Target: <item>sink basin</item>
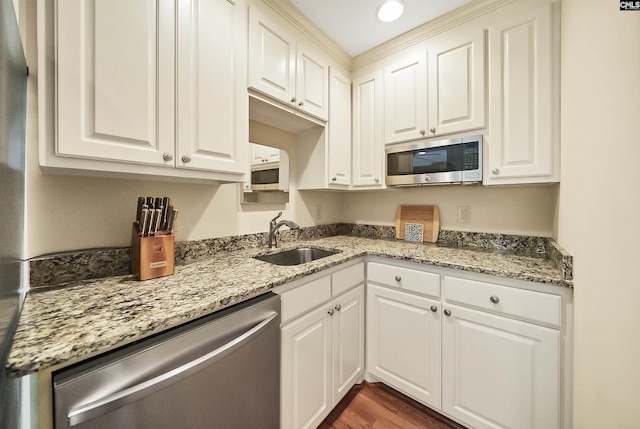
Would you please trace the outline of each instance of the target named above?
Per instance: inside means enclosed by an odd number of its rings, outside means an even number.
[[[326,250],[310,247],[302,247],[281,252],[257,256],[253,257],[256,259],[273,264],[285,266],[299,265],[339,253],[340,251]]]

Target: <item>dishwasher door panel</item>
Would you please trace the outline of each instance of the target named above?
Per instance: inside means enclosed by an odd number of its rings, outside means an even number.
[[[54,375],[54,392],[56,429],[169,428],[244,428],[278,428],[279,421],[280,337],[279,297],[268,293],[266,298],[261,297],[223,311],[195,327],[187,326],[98,359],[94,361]]]

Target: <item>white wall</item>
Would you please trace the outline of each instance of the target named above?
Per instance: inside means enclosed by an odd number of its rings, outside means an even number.
[[[417,204],[438,205],[440,212],[440,229],[485,232],[492,232],[540,236],[551,236],[558,189],[557,184],[544,186],[512,187],[459,186],[431,186],[404,188],[379,192],[361,192],[350,194],[345,197],[345,212],[342,220],[349,223],[395,225],[396,209],[399,204]],[[471,210],[470,223],[457,223],[457,210],[460,205],[469,206]]]
[[[640,127],[640,12],[620,12],[617,1],[587,0],[562,0],[562,174],[559,198],[558,239],[574,256],[575,298],[574,424],[576,428],[640,428],[640,280],[637,269],[640,258],[640,190]]]

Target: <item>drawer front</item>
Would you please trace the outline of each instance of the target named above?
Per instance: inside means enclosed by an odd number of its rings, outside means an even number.
[[[331,277],[327,276],[308,283],[286,292],[281,295],[282,309],[281,324],[300,315],[331,299]]]
[[[443,296],[447,302],[457,303],[481,309],[490,310],[494,312],[540,322],[557,326],[561,326],[561,297],[556,295],[514,288],[477,281],[445,276],[443,282]]]
[[[368,268],[367,277],[368,281],[378,283],[384,285],[401,288],[406,290],[437,297],[440,296],[440,276],[437,274],[372,262],[368,264]]]
[[[332,275],[333,296],[337,296],[346,291],[364,282],[365,277],[364,270],[364,262],[362,262],[334,273]]]

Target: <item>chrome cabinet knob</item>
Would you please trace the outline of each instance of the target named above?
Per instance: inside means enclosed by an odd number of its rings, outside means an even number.
[[[501,174],[500,173],[500,169],[499,168],[495,168],[492,170],[492,174],[497,175]]]
[[[399,282],[402,280],[401,276],[397,275],[396,274],[395,279],[398,283]]]
[[[333,177],[331,180],[334,182],[338,181],[337,180],[337,177]]]
[[[174,158],[172,154],[167,152],[166,151],[163,155],[163,160],[166,161],[172,161]]]
[[[291,103],[295,103],[296,101],[296,97],[292,97],[291,99]]]
[[[302,106],[305,104],[303,102],[299,102],[298,105],[298,106]]]
[[[182,162],[186,164],[191,162],[191,157],[188,155],[183,155],[181,159],[182,159]]]
[[[334,314],[334,310],[335,309],[331,308],[328,310],[328,314],[331,316],[335,315]]]
[[[446,309],[445,308],[444,313],[446,316],[450,316],[451,315],[451,311],[448,309]]]
[[[427,132],[423,129],[422,129],[418,132],[420,132],[420,134],[424,136],[426,133]]]
[[[376,178],[374,179],[375,183],[379,183],[380,179],[379,181],[379,178]]]
[[[338,304],[335,306],[335,310],[338,311],[342,310],[341,309],[341,305],[339,304]]]
[[[435,127],[431,127],[433,128],[430,128],[430,132],[433,134],[437,133],[436,132],[436,128]]]
[[[500,301],[499,297],[495,296],[491,296],[490,299],[491,303],[496,304],[498,304]]]
[[[434,313],[436,313],[438,311],[438,307],[434,305],[433,304],[430,308],[430,310]]]

